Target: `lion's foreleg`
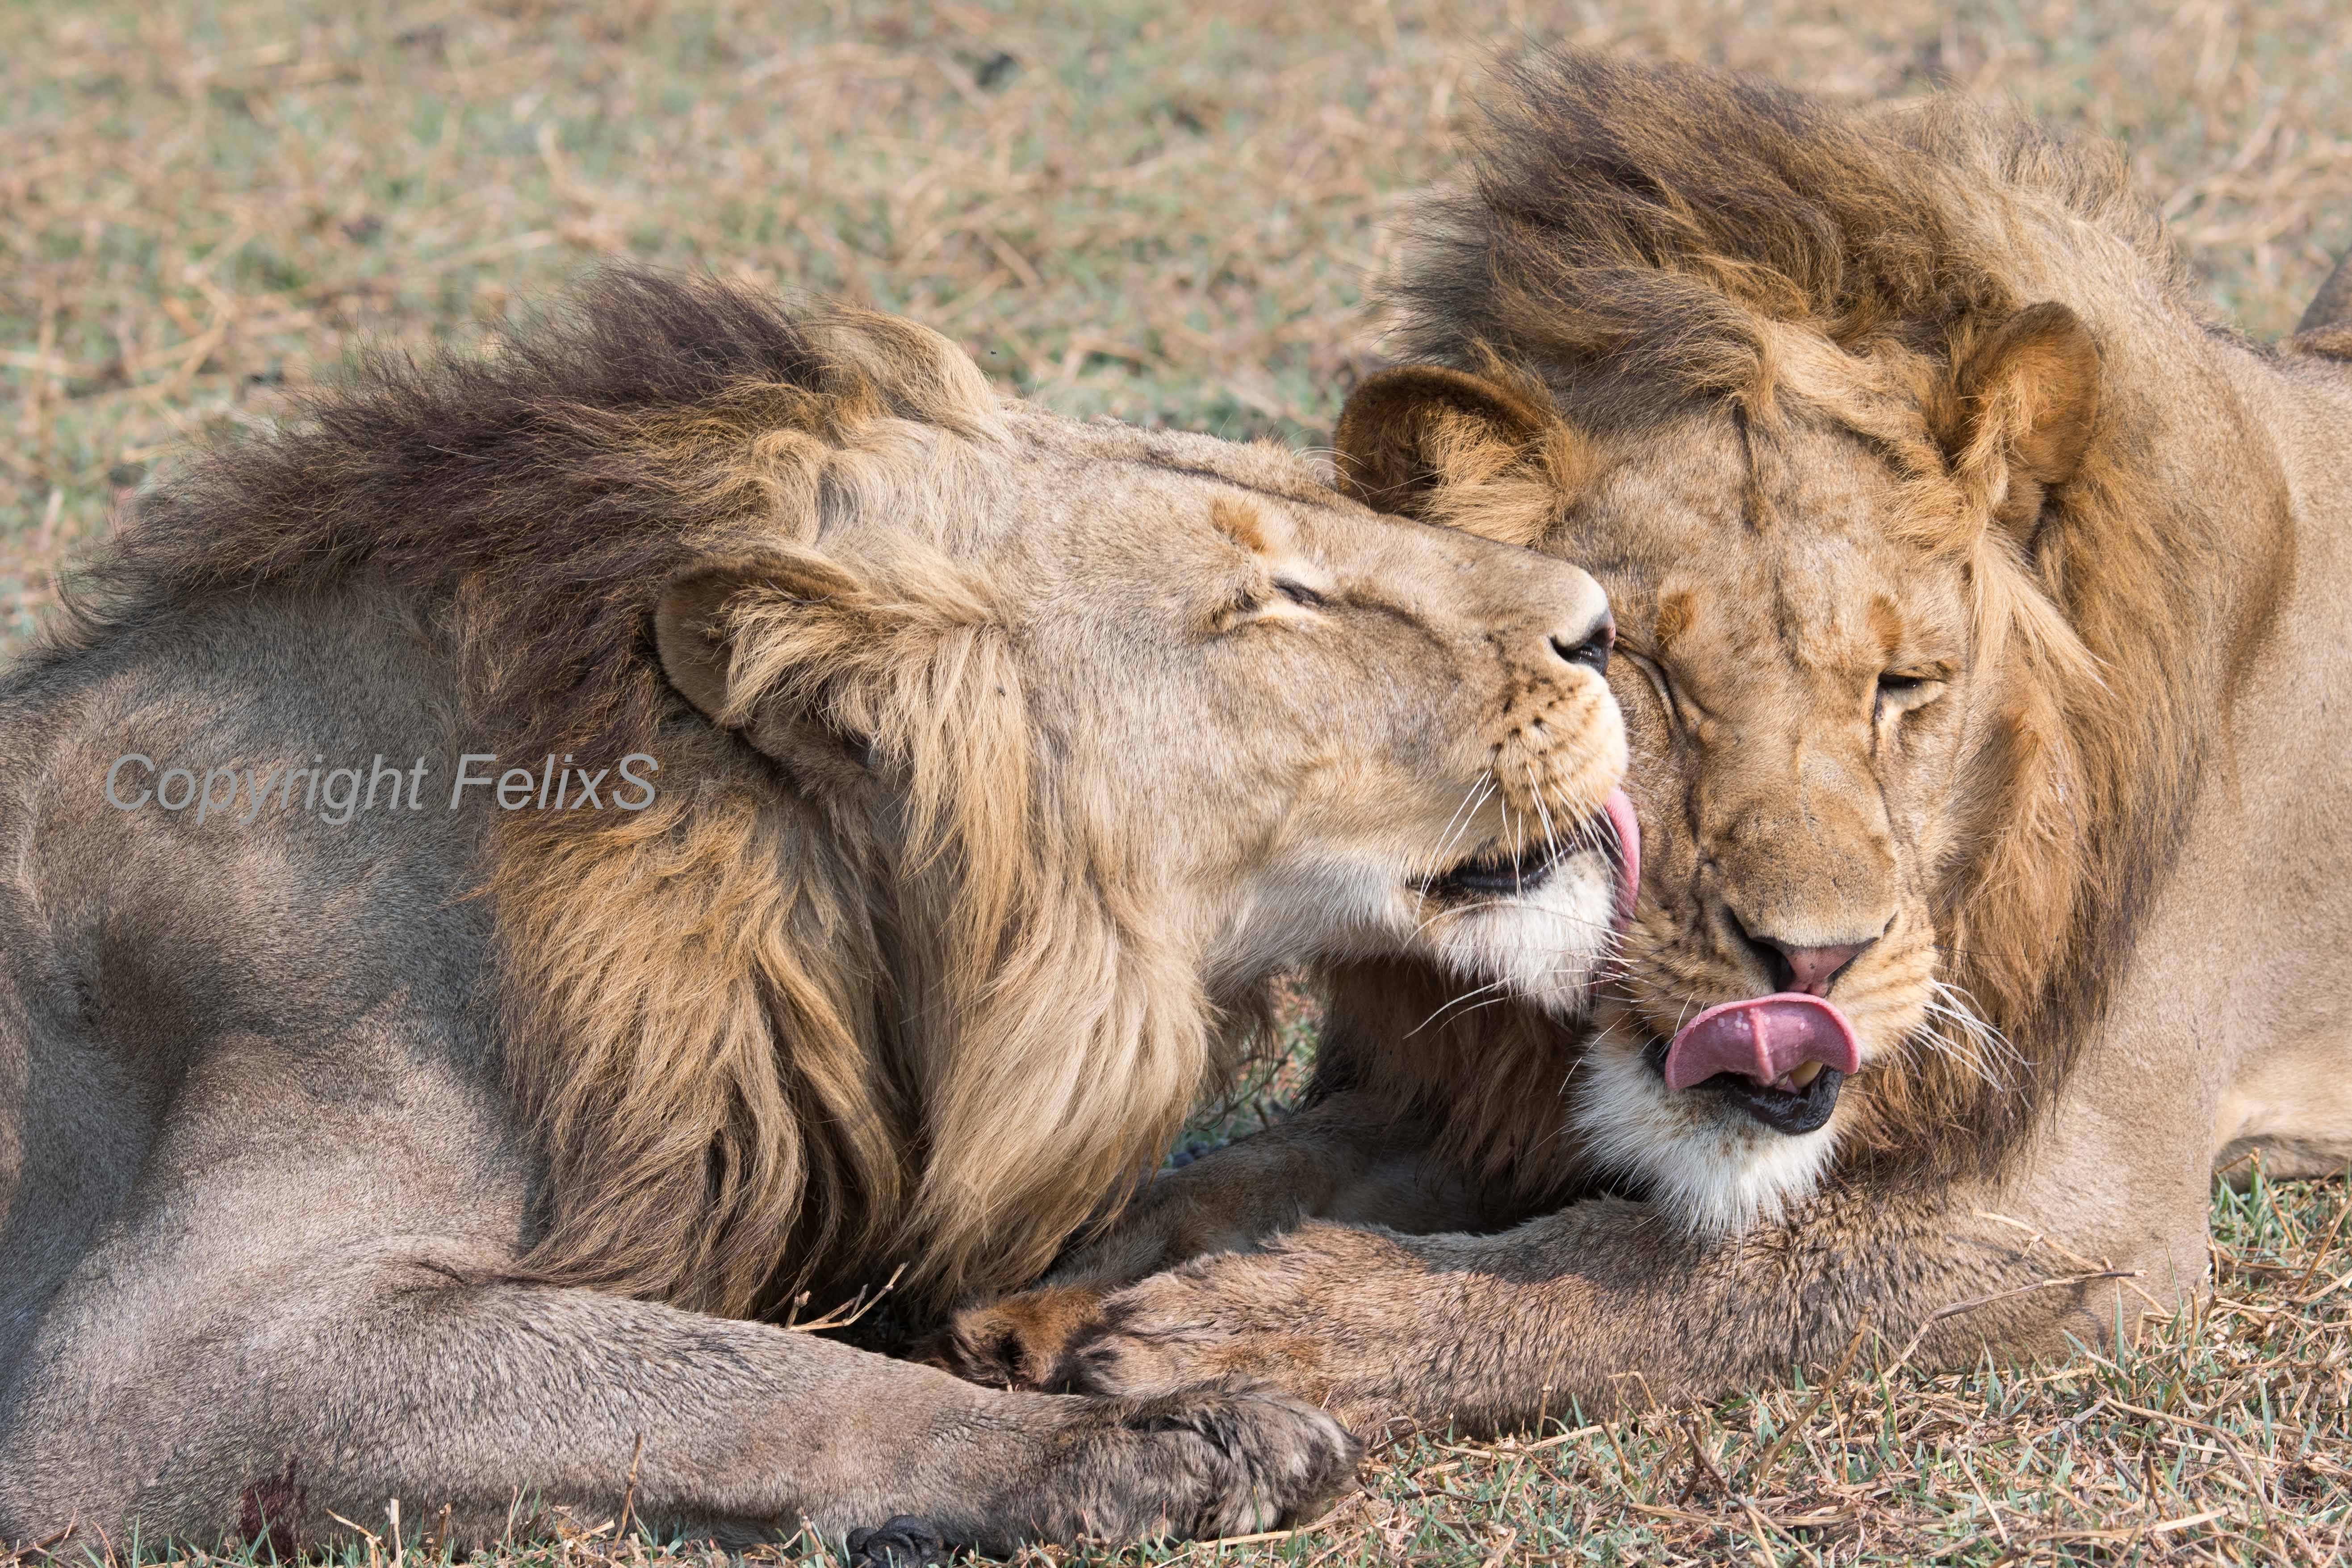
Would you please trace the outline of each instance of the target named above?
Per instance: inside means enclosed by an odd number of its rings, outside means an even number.
[[[1641,1205],[1597,1199],[1496,1237],[1416,1237],[1323,1225],[1307,1226],[1250,1254],[1208,1258],[1142,1282],[1108,1300],[1102,1327],[1070,1352],[1055,1376],[1061,1386],[1134,1394],[1214,1384],[1276,1389],[1324,1405],[1366,1433],[1393,1420],[1486,1432],[1531,1428],[1547,1417],[1591,1416],[1685,1397],[1709,1397],[1784,1377],[1792,1366],[1832,1366],[1859,1337],[1880,1365],[1909,1351],[1929,1364],[1965,1358],[1987,1342],[2017,1350],[2063,1349],[2063,1335],[2112,1314],[2118,1285],[1969,1211],[1855,1196],[1820,1204],[1804,1226],[1728,1243],[1689,1237]]]
[[[131,1355],[101,1314],[80,1320],[44,1351],[5,1435],[7,1522],[39,1534],[75,1520],[210,1542],[266,1532],[281,1544],[383,1529],[393,1499],[411,1527],[443,1529],[461,1543],[527,1528],[540,1510],[565,1509],[583,1523],[619,1516],[744,1541],[794,1532],[805,1519],[831,1536],[906,1514],[924,1517],[950,1542],[1003,1551],[1020,1541],[1244,1532],[1287,1520],[1346,1481],[1355,1447],[1328,1417],[1282,1402],[1198,1394],[1141,1404],[993,1392],[810,1335],[570,1289],[458,1280],[419,1259],[354,1269],[316,1269],[216,1295],[188,1331]]]

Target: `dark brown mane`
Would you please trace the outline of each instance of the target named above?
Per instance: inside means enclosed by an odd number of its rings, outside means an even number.
[[[1544,374],[1569,414],[1593,429],[1644,422],[1680,397],[1717,395],[1760,402],[1771,393],[1766,323],[1808,326],[1847,350],[1884,334],[1922,352],[1946,353],[1951,334],[1971,319],[2004,316],[2026,301],[2022,274],[2063,264],[2069,239],[2053,231],[2037,236],[2037,255],[1990,235],[1971,199],[1998,193],[2048,201],[2128,244],[2184,302],[2186,280],[2160,220],[2129,190],[2121,160],[2105,144],[2070,142],[2031,122],[1947,99],[1895,110],[1845,112],[1773,84],[1691,67],[1661,68],[1608,56],[1570,52],[1511,64],[1497,70],[1462,185],[1430,197],[1415,218],[1411,260],[1387,293],[1407,355],[1475,369],[1483,344]]]
[[[479,668],[481,710],[514,720],[513,749],[622,754],[653,735],[659,721],[659,674],[641,653],[652,594],[680,561],[774,504],[740,453],[763,429],[829,431],[889,409],[870,376],[816,348],[808,308],[722,281],[612,268],[485,353],[374,354],[305,401],[278,432],[221,439],[146,496],[105,554],[68,584],[68,616],[49,636],[57,648],[93,644],[114,626],[171,606],[267,590],[324,586],[365,572],[430,604],[453,604],[479,626],[495,626],[503,656]]]

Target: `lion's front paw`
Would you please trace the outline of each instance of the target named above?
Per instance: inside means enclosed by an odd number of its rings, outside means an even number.
[[[998,1387],[1044,1389],[1072,1346],[1099,1325],[1104,1292],[1091,1288],[1048,1286],[958,1313],[924,1358],[970,1382]]]
[[[1049,1386],[1064,1392],[1148,1397],[1211,1385],[1268,1387],[1311,1400],[1317,1396],[1313,1375],[1319,1359],[1312,1336],[1284,1335],[1250,1292],[1247,1270],[1195,1267],[1140,1281],[1108,1300],[1097,1323],[1074,1342],[1049,1374]]]
[[[1244,1534],[1304,1522],[1348,1485],[1362,1455],[1362,1445],[1330,1415],[1282,1399],[1193,1393],[1145,1402],[1130,1420],[1137,1427],[1157,1434],[1160,1443],[1194,1450],[1187,1463],[1202,1464],[1205,1510],[1189,1523],[1188,1533],[1202,1536]]]
[[[1030,1540],[1200,1538],[1248,1533],[1302,1522],[1347,1485],[1361,1455],[1361,1445],[1327,1413],[1280,1399],[1214,1391],[1192,1391],[1150,1400],[1049,1400],[1071,1422],[1040,1471],[990,1511],[1030,1521],[1021,1534]]]
[[[1398,1368],[1412,1353],[1413,1337],[1428,1328],[1418,1314],[1413,1279],[1391,1237],[1341,1227],[1316,1226],[1288,1237],[1262,1252],[1210,1258],[1139,1282],[1107,1299],[1099,1325],[1076,1342],[1055,1369],[1049,1385],[1066,1392],[1149,1397],[1206,1385],[1277,1393],[1330,1410],[1355,1431],[1373,1430],[1400,1413]]]

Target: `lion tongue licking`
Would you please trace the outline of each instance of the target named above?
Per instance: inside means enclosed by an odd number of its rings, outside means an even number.
[[[1816,1062],[1847,1075],[1859,1067],[1858,1044],[1852,1026],[1836,1006],[1819,997],[1797,993],[1780,993],[1716,1005],[1700,1014],[1677,1031],[1666,1051],[1664,1074],[1669,1089],[1685,1089],[1722,1073],[1741,1074],[1761,1086],[1777,1085],[1806,1062]]]
[[[1612,917],[1613,929],[1622,936],[1630,925],[1636,906],[1641,871],[1641,838],[1637,817],[1628,796],[1621,787],[1611,790],[1604,803],[1604,812],[1615,833],[1617,843],[1616,869],[1617,875]]]

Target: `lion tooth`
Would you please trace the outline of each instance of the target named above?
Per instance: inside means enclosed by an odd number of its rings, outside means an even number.
[[[1822,1063],[1813,1060],[1809,1060],[1801,1064],[1789,1074],[1789,1081],[1797,1089],[1801,1090],[1810,1086],[1822,1071]]]

